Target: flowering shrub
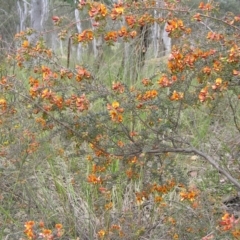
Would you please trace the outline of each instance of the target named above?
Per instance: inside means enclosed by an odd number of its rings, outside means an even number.
[[[104,3],[88,1],[78,1],[77,8],[88,16],[89,26],[80,33],[73,33],[76,22],[69,22],[63,17],[54,16],[52,19],[62,41],[69,37],[68,43],[74,46],[81,44],[86,47],[95,41],[101,41],[105,48],[118,43],[135,45],[137,62],[132,75],[128,73],[107,74],[104,69],[104,61],[99,60],[99,69],[95,69],[83,61],[71,67],[69,55],[67,67],[60,63],[56,54],[50,49],[41,37],[36,41],[29,41],[33,31],[29,29],[16,35],[17,51],[9,54],[6,60],[9,66],[17,66],[19,72],[9,73],[1,77],[0,118],[4,140],[1,146],[1,155],[6,163],[15,166],[19,171],[26,170],[26,176],[19,174],[18,183],[27,192],[35,173],[41,180],[44,173],[44,190],[32,188],[32,198],[42,199],[35,205],[41,205],[44,200],[46,206],[52,201],[51,215],[58,214],[65,217],[68,238],[75,236],[84,239],[153,239],[159,236],[163,239],[192,239],[198,233],[204,240],[213,238],[214,234],[206,234],[210,228],[217,232],[212,223],[201,221],[203,216],[214,215],[214,208],[209,204],[203,205],[204,188],[203,183],[196,181],[200,186],[191,187],[190,178],[180,172],[189,166],[187,154],[198,160],[203,159],[215,170],[214,175],[222,174],[235,187],[240,188],[238,173],[238,160],[236,155],[231,155],[231,149],[236,150],[237,143],[232,146],[232,142],[224,135],[231,135],[231,139],[239,136],[239,101],[240,97],[239,76],[240,49],[239,44],[239,17],[233,15],[223,18],[217,14],[217,7],[213,2],[205,3],[201,2],[198,8],[193,10],[181,1],[166,1],[159,7],[155,1],[132,2],[121,2],[108,6]],[[144,39],[146,28],[156,25],[165,26],[169,37],[178,42],[173,47],[163,70],[154,72],[153,76],[144,71],[144,66],[148,45]],[[25,225],[25,234],[28,239],[57,239],[63,237],[62,224],[56,224],[54,230],[47,229],[42,222],[38,224],[30,220]],[[230,231],[235,238],[239,237],[238,220],[226,213],[220,223],[220,231]],[[230,118],[231,128],[227,128],[221,121],[227,122]],[[204,40],[200,41],[195,35],[199,33]],[[161,18],[153,12],[164,13]],[[174,208],[176,202],[182,208]],[[209,221],[217,217],[205,217]],[[228,27],[233,33],[226,34]],[[128,65],[123,61],[120,68]],[[20,73],[25,73],[27,77],[22,78]],[[42,172],[37,169],[39,164],[42,168]],[[105,58],[110,58],[107,52]],[[225,106],[228,112],[224,112]],[[221,153],[226,151],[230,154]]]

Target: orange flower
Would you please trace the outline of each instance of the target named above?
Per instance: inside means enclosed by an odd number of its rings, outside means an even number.
[[[142,95],[138,95],[137,99],[138,97],[138,100],[148,101],[146,100],[155,99],[153,98],[157,97],[158,93],[157,90],[153,89],[153,90],[146,91],[142,97]]]
[[[200,13],[198,13],[194,15],[193,18],[198,21],[201,22],[201,20]]]
[[[55,228],[58,230],[62,229],[63,225],[62,227],[62,224],[57,224],[56,223]]]
[[[117,145],[122,148],[124,145],[125,144],[121,141],[118,141]]]
[[[90,8],[89,15],[91,17],[95,17],[93,16],[99,15],[103,17],[105,17],[107,14],[107,9],[105,5],[98,2],[93,2],[91,5],[91,10]]]
[[[142,205],[144,202],[148,197],[146,193],[144,192],[137,192],[135,193],[136,195],[136,201],[138,206]]]
[[[29,239],[34,239],[35,237],[35,235],[32,229],[26,229],[24,232],[28,238]]]
[[[157,203],[161,202],[163,200],[161,196],[157,196],[154,198],[154,202]]]
[[[26,225],[24,225],[26,229],[32,229],[35,224],[35,222],[33,221],[29,221],[24,224]]]
[[[133,30],[135,31],[132,31],[128,34],[133,38],[135,38],[137,35],[137,31]]]
[[[212,9],[214,7],[209,3],[204,4],[204,2],[200,2],[199,7],[199,9],[203,10],[207,10],[208,11]]]
[[[204,102],[205,101],[208,94],[208,87],[207,86],[201,90],[198,97],[200,101],[200,102]]]
[[[237,239],[240,239],[240,229],[235,229],[237,230],[232,231],[232,235]]]
[[[108,32],[104,37],[105,41],[112,41],[116,42],[117,41],[118,33],[115,31],[110,31],[112,32]]]
[[[122,26],[120,30],[118,32],[118,36],[121,37],[126,37],[128,34],[127,30],[125,26]]]
[[[130,15],[128,16],[126,16],[125,19],[129,27],[130,25],[131,29],[136,23],[136,18],[135,20],[134,16]]]
[[[195,199],[198,195],[198,192],[195,190],[192,190],[188,191],[180,192],[181,200],[181,201],[186,200],[190,200],[191,202],[195,200]]]
[[[77,36],[78,42],[89,42],[93,40],[94,36],[92,31],[90,30],[85,30],[81,33],[77,35],[79,36]]]
[[[227,231],[229,230],[240,221],[240,219],[237,219],[233,216],[235,215],[230,215],[229,213],[225,213],[223,217],[222,218],[222,222],[221,220],[219,224],[222,226],[222,230]]]
[[[123,84],[119,82],[115,83],[112,84],[112,89],[115,91],[119,93],[123,93],[125,89]]]
[[[203,68],[203,72],[208,75],[210,75],[211,71],[211,68],[207,66]]]
[[[46,236],[47,236],[51,235],[52,231],[49,229],[43,229],[42,233]]]
[[[105,209],[108,210],[112,209],[113,205],[113,203],[111,202],[106,204],[105,205]]]
[[[7,103],[5,99],[1,98],[0,101],[0,105],[2,108],[2,110],[5,110],[7,106]]]
[[[240,75],[240,71],[234,70],[233,71],[233,75],[237,76]]]
[[[119,107],[120,106],[118,102],[116,101],[114,101],[111,106],[109,103],[107,106],[107,108],[109,111],[110,116],[112,120],[112,121],[117,122],[122,122],[123,120],[122,114],[120,113],[124,112],[124,109]]]
[[[26,40],[24,40],[22,44],[23,49],[24,48],[28,48],[29,46],[29,42]]]
[[[164,75],[158,80],[158,84],[162,87],[168,87],[172,85],[172,81],[170,80],[169,79],[166,75]]]
[[[87,181],[90,183],[94,184],[98,184],[102,183],[102,180],[100,176],[97,177],[95,174],[90,174],[88,177]]]
[[[100,4],[100,13],[104,18],[107,14],[107,9],[105,5],[104,4]]]
[[[180,92],[176,92],[175,89],[171,97],[170,96],[170,100],[175,101],[181,100],[183,98],[184,94]]]
[[[124,8],[122,3],[118,3],[120,4],[114,4],[114,8],[112,9],[111,16],[112,20],[116,20],[117,17],[122,15],[124,11]]]
[[[175,30],[178,29],[184,30],[184,25],[182,20],[180,19],[175,19],[177,18],[173,19],[167,21],[166,32],[169,32],[170,33]]]
[[[173,239],[179,239],[179,238],[178,234],[175,233],[173,237]]]

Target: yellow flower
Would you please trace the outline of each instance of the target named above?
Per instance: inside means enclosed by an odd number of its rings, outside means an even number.
[[[106,231],[105,230],[101,230],[98,232],[98,236],[101,238],[102,238],[106,235]]]
[[[112,107],[116,109],[117,108],[119,107],[119,103],[116,101],[115,100],[112,104]]]
[[[217,78],[215,81],[216,86],[218,86],[222,84],[222,79],[221,78]]]
[[[23,49],[24,48],[28,48],[29,46],[29,42],[26,40],[24,40],[22,44]]]
[[[35,224],[35,222],[33,221],[29,221],[24,224],[26,225],[24,225],[26,229],[32,229]]]

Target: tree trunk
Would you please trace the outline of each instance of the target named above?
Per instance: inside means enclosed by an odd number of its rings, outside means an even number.
[[[48,14],[48,0],[32,0],[31,7],[31,26],[37,33],[32,35],[30,39],[30,41],[35,41],[36,35],[40,33],[43,30],[44,22]]]
[[[82,32],[82,28],[80,18],[79,10],[76,8],[74,13],[75,13],[76,26],[77,26],[78,33],[81,33]],[[76,56],[78,61],[81,60],[82,50],[81,44],[79,43],[77,47],[77,56]],[[75,4],[76,4],[76,2],[78,1],[74,0]]]
[[[17,6],[19,17],[19,27],[18,32],[23,31],[25,30],[26,26],[26,21],[28,14],[28,4],[25,0],[22,5],[20,0],[17,1]]]

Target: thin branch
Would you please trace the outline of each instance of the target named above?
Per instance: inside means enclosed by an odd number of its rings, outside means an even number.
[[[235,179],[230,173],[225,170],[210,156],[205,153],[204,153],[197,149],[193,148],[166,148],[162,149],[157,149],[151,150],[147,153],[166,153],[170,152],[177,153],[189,154],[193,153],[204,158],[206,160],[216,169],[222,174],[232,183],[240,190],[240,182]]]
[[[233,114],[233,118],[235,126],[239,133],[240,133],[240,127],[238,123],[238,118],[237,120],[236,112],[231,101],[230,97],[228,95],[229,104]]]
[[[230,27],[235,29],[236,30],[240,31],[240,28],[225,21],[221,19],[206,15],[202,14],[199,15],[199,16],[211,19],[222,23]]]

